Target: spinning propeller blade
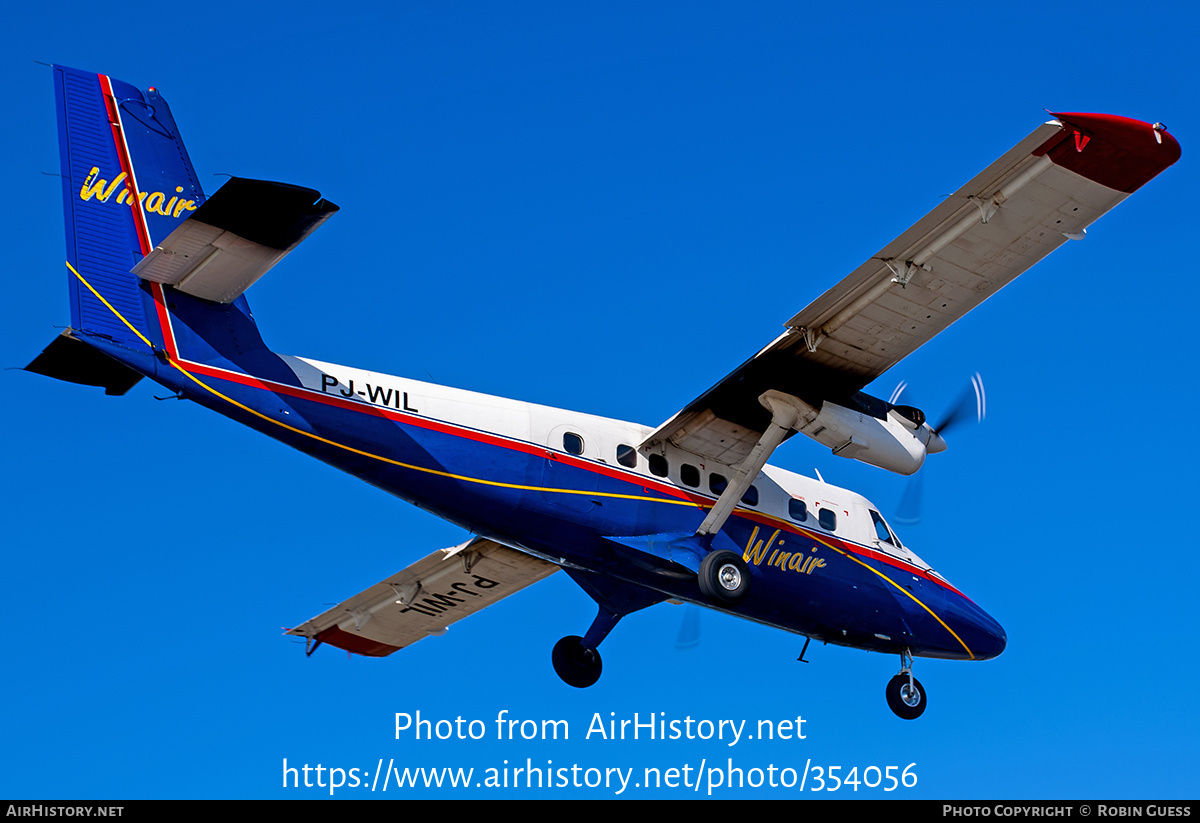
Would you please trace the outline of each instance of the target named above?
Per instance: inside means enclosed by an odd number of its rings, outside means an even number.
[[[898,523],[905,525],[913,525],[919,523],[921,519],[923,491],[923,478],[924,472],[920,471],[910,477],[903,494],[897,506],[893,519]]]
[[[973,404],[977,422],[982,422],[986,416],[986,395],[981,375],[977,372],[971,376],[971,384],[946,414],[938,425],[932,428],[939,435],[967,420]],[[910,525],[919,523],[922,517],[923,499],[923,471],[919,471],[911,477],[898,504],[894,518],[898,523]],[[895,405],[907,384],[902,381],[893,393],[889,402]]]
[[[982,422],[986,415],[986,399],[983,382],[980,374],[977,372],[971,376],[971,385],[962,395],[958,401],[947,414],[939,425],[934,427],[934,431],[942,435],[946,429],[961,422],[971,409],[971,402],[974,398],[977,422]]]
[[[678,635],[676,641],[676,649],[683,650],[694,648],[700,644],[700,608],[690,604],[684,604],[684,611]]]

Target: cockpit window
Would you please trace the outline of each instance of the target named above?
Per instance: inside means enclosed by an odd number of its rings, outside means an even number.
[[[890,531],[887,525],[879,513],[870,509],[870,513],[875,531],[879,540],[899,547],[899,542]]]

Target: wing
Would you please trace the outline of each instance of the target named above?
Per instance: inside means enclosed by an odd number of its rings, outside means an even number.
[[[1160,126],[1108,115],[1062,114],[1044,124],[788,322],[786,332],[662,425],[641,445],[644,450],[659,450],[666,443],[732,466],[743,461],[770,424],[772,415],[759,399],[768,389],[799,398],[818,408],[826,400],[877,417],[887,414],[887,404],[858,394],[862,388],[1068,240],[1081,237],[1090,224],[1180,157],[1179,143]]]
[[[474,538],[456,547],[439,550],[287,633],[366,656],[384,657],[427,636],[444,633],[448,626],[554,573],[559,566],[483,538]]]

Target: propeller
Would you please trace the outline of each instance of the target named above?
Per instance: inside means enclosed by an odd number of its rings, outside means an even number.
[[[689,603],[683,606],[684,611],[675,645],[677,650],[688,650],[700,645],[700,608]]]
[[[977,422],[982,422],[986,415],[986,399],[983,382],[980,374],[977,372],[971,376],[971,386],[967,388],[956,403],[947,413],[940,423],[932,429],[941,436],[948,428],[960,424],[968,415],[971,410],[973,399]]]
[[[935,434],[942,436],[948,430],[959,426],[964,422],[968,421],[973,409],[976,422],[982,422],[986,416],[986,396],[982,376],[977,372],[971,376],[971,383],[937,425],[931,427]],[[918,471],[910,479],[898,504],[894,518],[899,524],[912,525],[920,522],[923,508],[923,479],[924,471]],[[889,402],[894,406],[908,384],[902,381],[893,392]]]
[[[920,522],[923,505],[923,471],[919,471],[909,478],[892,519],[902,525],[914,525]]]

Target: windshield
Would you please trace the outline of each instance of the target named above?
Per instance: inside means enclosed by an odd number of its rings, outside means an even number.
[[[879,513],[870,509],[870,513],[875,531],[877,536],[880,541],[888,543],[899,548],[903,548],[899,539],[890,528]]]

